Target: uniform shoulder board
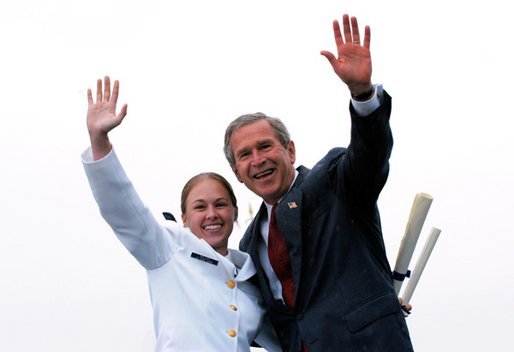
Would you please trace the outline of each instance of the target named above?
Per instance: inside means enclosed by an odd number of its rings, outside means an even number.
[[[168,220],[176,222],[176,220],[172,213],[168,212],[164,212],[162,213],[165,219]]]

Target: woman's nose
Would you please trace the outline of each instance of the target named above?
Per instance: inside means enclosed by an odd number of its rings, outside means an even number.
[[[217,215],[216,207],[214,206],[208,206],[207,208],[207,212],[206,217],[209,219],[215,218],[219,215]]]

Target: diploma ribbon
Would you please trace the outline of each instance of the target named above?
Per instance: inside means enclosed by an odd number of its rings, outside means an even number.
[[[404,274],[402,274],[396,271],[393,271],[392,274],[393,279],[399,281],[404,281],[404,280],[406,277],[409,278],[411,274],[411,272],[410,270],[406,270],[408,271]]]

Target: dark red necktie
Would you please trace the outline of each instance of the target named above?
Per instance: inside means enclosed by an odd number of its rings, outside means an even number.
[[[276,205],[273,205],[271,212],[269,223],[268,250],[268,254],[270,262],[274,271],[281,283],[282,287],[282,295],[286,304],[293,309],[295,308],[294,286],[292,270],[291,264],[287,247],[283,236],[278,227],[275,212]]]

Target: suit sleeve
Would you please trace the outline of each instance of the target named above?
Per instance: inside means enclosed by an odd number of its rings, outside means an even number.
[[[92,161],[90,148],[82,154],[82,162],[94,197],[98,205],[101,215],[113,230],[120,241],[139,262],[142,266],[148,270],[154,269],[163,265],[170,259],[173,251],[170,235],[165,228],[157,221],[148,208],[139,197],[133,185],[127,176],[113,149],[105,158],[96,161]]]
[[[352,125],[351,130],[351,140],[345,156],[337,164],[337,174],[343,175],[344,187],[339,188],[345,192],[345,199],[353,204],[367,207],[374,206],[386,182],[389,171],[389,161],[393,144],[393,138],[389,122],[391,111],[391,97],[383,90],[378,94],[384,94],[381,98],[382,102],[380,106],[368,116],[359,116],[350,103],[350,109]]]

